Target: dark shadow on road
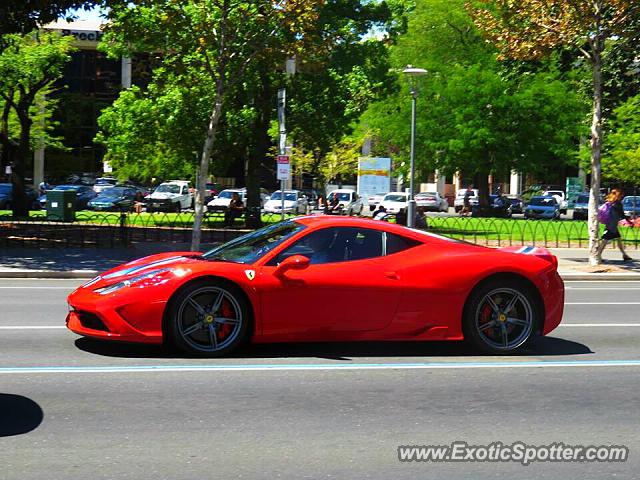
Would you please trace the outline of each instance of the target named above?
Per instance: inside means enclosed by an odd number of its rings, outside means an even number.
[[[41,423],[44,416],[43,411],[37,403],[26,397],[18,395],[0,393],[0,437],[5,437],[19,435],[27,433],[37,428]]]
[[[282,343],[249,345],[231,354],[226,358],[245,359],[274,358],[318,358],[345,361],[351,361],[355,358],[364,357],[421,357],[425,359],[432,357],[480,357],[487,356],[464,342],[347,342],[343,343]],[[86,352],[103,356],[129,358],[191,358],[172,349],[157,345],[131,344],[101,341],[89,338],[80,338],[75,341],[77,348]],[[590,354],[595,353],[587,346],[576,342],[554,337],[542,337],[532,342],[527,348],[512,356],[561,356]]]

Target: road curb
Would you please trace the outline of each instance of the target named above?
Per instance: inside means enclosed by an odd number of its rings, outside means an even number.
[[[21,278],[30,279],[28,278],[39,279],[90,279],[96,276],[99,272],[95,270],[77,270],[61,271],[39,270],[5,270],[0,272],[0,279]],[[560,272],[560,275],[564,281],[640,281],[640,273],[580,273]]]

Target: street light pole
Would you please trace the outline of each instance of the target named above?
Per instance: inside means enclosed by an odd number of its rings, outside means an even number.
[[[415,158],[416,115],[416,111],[418,91],[412,77],[424,75],[428,72],[420,68],[415,68],[409,65],[402,71],[409,78],[410,82],[412,101],[411,128],[410,154],[409,195],[407,211],[407,227],[414,228],[415,226],[416,204],[414,197]]]

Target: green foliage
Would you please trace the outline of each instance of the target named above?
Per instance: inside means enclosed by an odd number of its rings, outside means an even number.
[[[605,139],[605,150],[602,160],[602,172],[604,178],[631,184],[640,184],[640,95],[635,95],[614,110],[611,122],[611,131]]]
[[[85,8],[87,9],[99,3],[98,1],[75,0],[0,0],[0,34],[27,33],[37,29],[39,26],[44,25],[64,16],[71,9]]]
[[[409,31],[392,51],[392,57],[399,71],[408,63],[429,69],[428,75],[417,80],[418,98],[416,157],[418,169],[427,172],[437,168],[446,173],[461,171],[468,175],[492,173],[505,176],[512,168],[528,173],[541,173],[556,170],[564,164],[576,162],[577,143],[587,108],[586,102],[548,61],[546,65],[537,65],[537,72],[512,75],[497,61],[495,48],[483,42],[462,1],[422,0],[418,4],[409,24]],[[397,170],[406,174],[409,153],[411,96],[405,79],[399,79],[400,89],[398,93],[372,106],[363,117],[363,122],[377,132],[375,153],[382,155],[391,153],[395,157]]]

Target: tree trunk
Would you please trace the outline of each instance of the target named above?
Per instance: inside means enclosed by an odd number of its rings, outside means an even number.
[[[29,117],[28,110],[28,106],[22,111],[18,112],[21,127],[19,144],[13,159],[12,174],[12,213],[14,218],[24,218],[29,216],[29,205],[27,205],[27,199],[25,191],[25,164],[30,152],[30,133],[32,121]]]
[[[203,147],[196,182],[196,192],[194,206],[195,211],[192,238],[191,251],[199,251],[200,247],[202,221],[206,206],[204,202],[206,194],[206,185],[209,173],[210,159],[214,144],[218,126],[222,115],[223,88],[220,81],[217,86],[217,93],[215,103],[210,118],[207,131],[207,135]]]
[[[247,164],[246,179],[247,199],[246,227],[254,229],[262,226],[261,215],[260,178],[260,168],[264,159],[268,157],[268,153],[270,142],[268,131],[270,125],[271,115],[273,107],[273,98],[270,79],[268,73],[268,66],[261,64],[257,65],[260,70],[260,80],[261,86],[258,96],[257,101],[260,111],[258,117],[254,123],[255,129],[255,143],[250,152]]]
[[[589,262],[591,266],[600,264],[601,260],[597,254],[599,239],[599,227],[597,215],[601,177],[602,112],[601,108],[602,100],[602,59],[603,41],[599,39],[595,39],[592,51],[593,99],[593,113],[591,129],[591,179],[588,209],[589,251]]]

